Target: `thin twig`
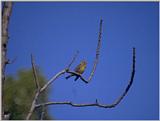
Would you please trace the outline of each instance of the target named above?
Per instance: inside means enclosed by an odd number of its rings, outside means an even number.
[[[34,59],[32,53],[31,55],[31,61],[33,73],[36,86],[37,90],[41,89],[40,88],[40,86],[38,78],[36,69]]]
[[[62,105],[62,104],[66,105],[70,105],[74,107],[80,107],[95,106],[105,108],[112,108],[118,105],[128,92],[133,82],[135,73],[135,61],[136,63],[135,59],[136,55],[135,57],[136,52],[135,54],[135,48],[133,48],[133,53],[132,66],[132,70],[131,77],[127,86],[124,91],[118,99],[111,104],[100,104],[97,99],[96,99],[95,103],[81,104],[77,104],[70,101],[58,102],[50,102],[39,104],[37,104],[35,108],[37,108],[41,106],[56,105]]]
[[[9,59],[6,60],[6,64],[12,64],[16,61],[17,57],[15,57],[15,58],[11,60]]]
[[[68,71],[75,60],[79,53],[79,52],[78,50],[74,56],[73,56],[72,60],[69,64],[67,68],[68,68]]]

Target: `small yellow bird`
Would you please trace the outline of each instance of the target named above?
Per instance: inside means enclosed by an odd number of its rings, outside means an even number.
[[[74,70],[76,73],[83,74],[83,73],[85,70],[87,63],[85,60],[82,60],[81,62]],[[71,77],[76,75],[73,74],[70,74],[70,75],[65,78],[67,79]],[[76,76],[75,81],[80,77],[78,76]]]

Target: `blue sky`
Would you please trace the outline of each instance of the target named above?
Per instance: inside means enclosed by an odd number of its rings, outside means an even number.
[[[80,108],[63,105],[49,106],[49,114],[56,119],[84,119],[88,120],[97,119],[112,119],[116,120],[121,119],[158,119],[159,115],[158,107],[159,109],[158,84],[159,86],[158,76],[158,21],[159,23],[158,14],[158,3],[154,2],[95,2],[27,2],[16,2],[13,7],[9,31],[10,37],[8,47],[8,57],[11,59],[17,57],[16,63],[7,66],[7,74],[15,74],[20,68],[31,68],[30,55],[32,53],[34,54],[36,63],[40,68],[47,79],[51,78],[55,74],[65,68],[70,61],[75,52],[79,50],[79,55],[72,67],[72,70],[83,59],[87,60],[88,64],[85,72],[83,75],[87,78],[90,74],[95,56],[95,51],[97,44],[97,42],[100,18],[103,18],[102,46],[100,50],[100,57],[96,72],[92,80],[89,84],[86,84],[80,80],[75,82],[73,77],[67,80],[65,78],[66,74],[57,79],[50,87],[49,101],[72,101],[75,103],[94,103],[97,98],[101,104],[111,104],[122,93],[126,86],[130,77],[132,61],[132,47],[136,47],[136,72],[133,84],[127,95],[117,107],[111,109],[107,109],[95,107],[86,107]]]

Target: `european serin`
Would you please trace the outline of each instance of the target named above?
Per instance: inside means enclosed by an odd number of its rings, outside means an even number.
[[[74,70],[76,73],[83,74],[83,73],[85,70],[87,63],[87,62],[83,60],[82,62],[81,60],[81,62]],[[71,77],[76,75],[73,74],[70,74],[70,75],[65,78],[67,79]],[[80,77],[78,76],[76,76],[75,81]]]

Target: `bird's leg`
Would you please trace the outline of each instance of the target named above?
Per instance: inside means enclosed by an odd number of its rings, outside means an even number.
[[[71,74],[69,76],[65,77],[67,79],[75,75]]]
[[[73,81],[75,81],[81,76],[76,76],[75,80]]]

